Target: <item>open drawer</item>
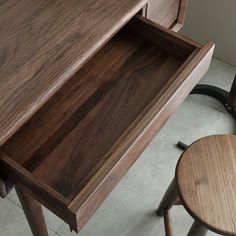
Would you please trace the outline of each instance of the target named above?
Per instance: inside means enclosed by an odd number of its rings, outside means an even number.
[[[76,231],[80,230],[134,162],[171,114],[173,113],[208,69],[214,47],[211,42],[203,46],[139,16],[136,16],[119,32],[75,75],[12,137],[1,147],[0,156],[0,169],[13,181],[24,187],[40,202],[69,224],[71,228]]]

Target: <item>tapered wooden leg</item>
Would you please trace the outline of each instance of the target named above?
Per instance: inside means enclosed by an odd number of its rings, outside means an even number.
[[[170,209],[175,203],[178,199],[178,194],[176,186],[175,179],[173,179],[173,180],[164,195],[164,196],[161,201],[157,210],[157,215],[159,216],[163,216],[165,208],[166,209]]]
[[[236,108],[236,74],[230,91],[227,101],[228,106],[229,104],[229,107],[234,108]]]
[[[197,221],[193,221],[195,222],[193,223],[191,228],[187,236],[205,236],[207,232],[207,228],[201,224]]]
[[[167,209],[165,209],[164,212],[164,220],[165,232],[165,236],[173,236],[173,230],[171,222],[171,219],[169,214],[169,210]]]
[[[26,217],[28,221],[29,225],[34,236],[48,236],[47,228],[46,225],[42,209],[40,204],[25,192],[21,189],[18,187],[14,188],[16,189],[17,194],[20,201]]]

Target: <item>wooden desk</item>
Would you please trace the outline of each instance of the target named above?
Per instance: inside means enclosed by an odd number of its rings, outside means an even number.
[[[176,109],[207,70],[212,56],[214,46],[211,42],[203,46],[145,18],[150,13],[146,0],[74,1],[42,1],[26,0],[18,2],[10,0],[0,6],[1,41],[0,60],[0,90],[1,94],[0,107],[0,166],[1,174],[17,186],[17,191],[34,235],[47,235],[43,216],[39,214],[40,202],[69,224],[72,229],[78,232],[86,223],[99,206],[128,170],[168,118]],[[176,1],[170,11],[178,3],[178,12],[167,25],[176,31],[182,23],[186,1]],[[157,1],[157,10],[163,5],[163,1]],[[161,23],[166,26],[166,17]],[[139,12],[144,16],[133,16]]]

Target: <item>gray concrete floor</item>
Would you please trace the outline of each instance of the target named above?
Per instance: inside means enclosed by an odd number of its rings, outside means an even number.
[[[223,133],[233,133],[235,128],[233,120],[227,113],[221,104],[209,97],[197,95],[190,95],[178,110],[166,124],[134,165],[126,175],[121,182],[108,197],[84,229],[80,232],[79,236],[164,236],[164,230],[163,219],[158,217],[153,214],[162,196],[173,177],[176,163],[181,153],[174,145],[180,140],[189,144],[199,138],[207,135]],[[0,236],[30,236],[31,234],[19,202],[14,191],[5,199],[0,201]],[[222,62],[214,58],[210,69],[201,82],[216,85],[229,91],[235,72],[236,74],[236,68]],[[182,236],[186,234],[193,221],[183,208],[178,206],[173,208],[171,212],[176,236]],[[69,232],[69,227],[46,209],[44,211],[50,236],[72,236],[77,234]],[[217,235],[209,232],[207,235]]]

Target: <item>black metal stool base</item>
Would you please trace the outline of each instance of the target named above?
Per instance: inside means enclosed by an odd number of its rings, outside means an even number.
[[[197,85],[191,92],[190,94],[200,94],[209,96],[214,98],[223,104],[223,105],[233,118],[235,121],[236,123],[236,107],[230,107],[227,103],[227,99],[229,95],[229,91],[228,93],[227,91],[222,89],[215,86],[207,85]]]
[[[236,107],[230,107],[227,103],[227,99],[229,95],[229,91],[228,93],[227,91],[222,89],[215,86],[207,85],[197,85],[191,92],[190,94],[197,94],[206,95],[216,99],[217,100],[225,107],[228,112],[233,118],[236,123]],[[177,142],[177,147],[184,151],[184,149],[185,151],[188,147],[189,146],[181,142]]]
[[[188,148],[188,145],[180,141],[179,141],[176,146],[180,149],[184,151]]]

